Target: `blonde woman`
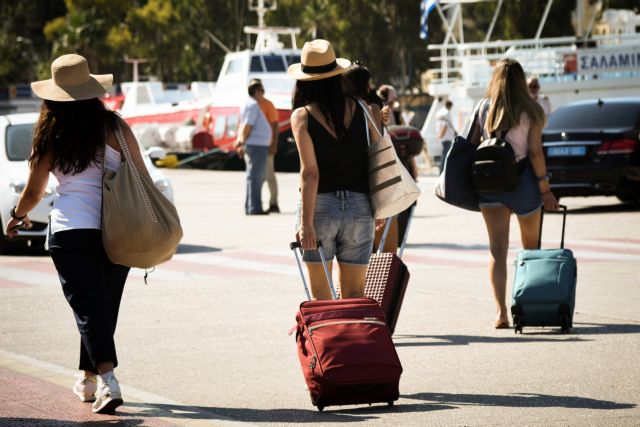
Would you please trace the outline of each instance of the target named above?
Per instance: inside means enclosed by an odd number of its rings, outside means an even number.
[[[489,273],[497,312],[494,327],[498,329],[509,328],[508,313],[506,303],[507,257],[509,245],[510,219],[512,213],[516,214],[519,224],[522,244],[525,249],[537,248],[541,210],[542,205],[547,210],[557,210],[559,206],[556,198],[551,191],[542,147],[541,132],[546,122],[546,116],[539,104],[530,96],[523,69],[517,61],[510,59],[503,59],[497,63],[492,76],[483,108],[477,109],[482,117],[478,121],[483,126],[473,130],[471,138],[476,141],[481,138],[488,138],[491,133],[504,139],[510,143],[514,151],[520,176],[519,186],[513,191],[480,195],[480,207],[487,228],[490,245]]]

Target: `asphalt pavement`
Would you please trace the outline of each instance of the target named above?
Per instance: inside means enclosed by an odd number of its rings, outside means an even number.
[[[133,271],[125,289],[116,336],[120,365],[116,371],[124,392],[125,403],[114,416],[95,415],[70,392],[78,359],[79,337],[71,311],[64,298],[50,259],[43,255],[0,256],[0,425],[217,425],[240,424],[271,425],[425,425],[640,426],[640,208],[603,197],[563,199],[570,208],[565,246],[575,251],[579,271],[574,327],[570,334],[561,334],[557,328],[525,328],[523,335],[491,327],[495,316],[487,272],[488,246],[482,216],[451,207],[433,197],[434,176],[422,176],[419,182],[424,192],[418,204],[404,257],[412,274],[394,339],[404,370],[400,386],[401,398],[392,409],[385,405],[329,407],[321,414],[312,406],[301,373],[293,337],[287,335],[304,293],[288,243],[293,239],[299,178],[294,174],[279,174],[281,215],[244,216],[244,173],[190,170],[166,170],[175,187],[176,203],[183,221],[184,240],[173,260],[156,268],[145,286],[142,271]],[[561,216],[547,215],[542,246],[551,247],[559,245]],[[509,282],[513,276],[513,261],[519,248],[519,235],[515,218],[512,225]]]

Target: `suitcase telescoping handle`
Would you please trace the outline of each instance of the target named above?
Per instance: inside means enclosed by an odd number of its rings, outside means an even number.
[[[290,248],[294,253],[296,260],[301,276],[305,292],[308,300],[311,300],[311,295],[308,287],[306,282],[305,275],[302,268],[302,264],[300,258],[303,252],[301,243],[297,241],[290,243]],[[333,300],[337,299],[336,293],[333,284],[331,275],[329,271],[328,266],[321,243],[320,241],[317,241],[317,249],[319,253],[332,296]]]
[[[560,248],[564,250],[565,229],[566,223],[567,209],[567,205],[559,205],[563,212],[562,232],[561,239],[561,243]],[[541,249],[542,230],[544,214],[545,211],[543,206],[541,210],[540,222],[540,226],[538,244],[538,249]]]
[[[415,204],[410,207],[409,214],[405,231],[402,242],[399,249],[398,256],[400,259],[404,251],[409,229],[411,224],[414,212],[416,206]],[[398,216],[398,215],[387,218],[382,236],[378,246],[378,254],[382,253],[390,227],[392,220]]]

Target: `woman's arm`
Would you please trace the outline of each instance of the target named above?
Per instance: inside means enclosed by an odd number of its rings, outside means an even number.
[[[302,212],[300,226],[296,237],[301,243],[304,250],[309,250],[316,249],[317,244],[315,230],[313,225],[314,219],[315,203],[318,189],[319,177],[319,171],[312,141],[307,128],[308,112],[303,108],[298,108],[291,114],[291,121],[292,131],[300,157],[301,167],[300,175],[301,179]]]
[[[528,135],[529,155],[538,183],[539,189],[542,195],[545,210],[559,210],[559,204],[551,189],[548,178],[544,155],[542,145],[541,135],[542,127],[532,123]]]
[[[31,223],[27,215],[40,201],[43,197],[47,187],[51,166],[51,156],[48,152],[40,160],[37,164],[32,164],[30,170],[29,177],[26,185],[20,196],[15,209],[15,216],[20,217],[24,216],[23,220],[18,220],[12,217],[7,224],[6,234],[10,238],[17,234],[17,230],[11,230],[22,222],[25,229],[31,228]]]

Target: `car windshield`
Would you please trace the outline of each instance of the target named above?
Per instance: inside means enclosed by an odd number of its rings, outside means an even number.
[[[22,124],[20,125],[12,125],[7,127],[6,132],[6,151],[8,159],[12,161],[23,161],[29,158],[32,146],[33,124]]]
[[[549,118],[546,130],[559,131],[570,129],[609,129],[632,128],[638,119],[640,112],[640,104],[624,103],[605,103],[600,105],[596,104],[578,105],[557,109]]]

